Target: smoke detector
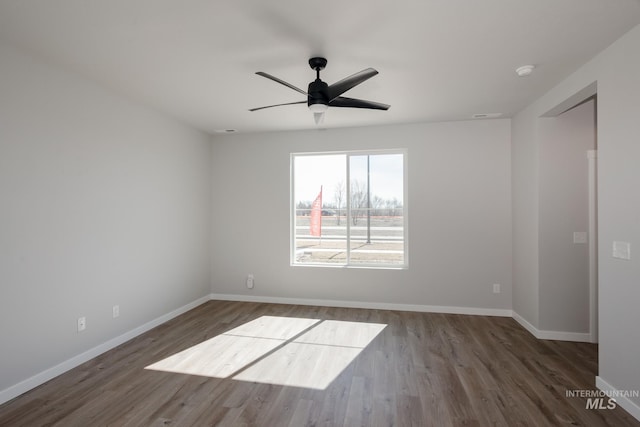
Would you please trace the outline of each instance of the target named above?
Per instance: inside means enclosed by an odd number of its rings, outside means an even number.
[[[521,77],[525,77],[530,75],[535,67],[534,65],[525,65],[520,67],[519,67],[515,70],[518,76]]]

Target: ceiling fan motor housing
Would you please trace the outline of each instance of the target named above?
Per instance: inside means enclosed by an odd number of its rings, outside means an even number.
[[[308,87],[308,106],[315,104],[329,105],[328,92],[328,84],[319,79],[317,79],[310,83]]]

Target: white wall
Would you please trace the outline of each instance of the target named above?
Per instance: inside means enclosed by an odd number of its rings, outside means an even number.
[[[611,248],[614,240],[630,242],[636,249],[640,242],[640,193],[637,188],[640,178],[638,163],[640,156],[640,102],[640,26],[637,26],[620,39],[520,113],[514,120],[514,157],[524,159],[522,153],[536,151],[540,142],[537,135],[540,117],[577,93],[597,81],[598,103],[598,125],[597,134],[598,146],[599,292],[599,386],[622,390],[640,390],[640,311],[637,306],[640,299],[640,258],[632,247],[632,259],[628,261],[612,258]],[[520,183],[533,181],[537,172],[536,158],[531,158],[522,181],[514,180],[514,194],[528,189]],[[515,289],[539,286],[537,279],[531,272],[527,274],[514,274]],[[618,400],[639,419],[640,417],[640,398]],[[522,205],[514,208],[514,223],[518,223]],[[535,242],[516,242],[514,246],[535,245]],[[537,291],[526,289],[530,294]]]
[[[538,270],[539,259],[538,250],[538,150],[535,143],[537,130],[529,116],[522,113],[512,120],[512,197],[513,251],[513,310],[537,329],[539,322],[539,305]]]
[[[568,331],[588,334],[590,326],[589,319],[589,257],[588,244],[573,243],[573,232],[587,232],[589,220],[588,201],[588,164],[587,151],[595,149],[595,103],[592,99],[556,117],[540,119],[539,148],[539,260],[540,299],[539,328],[548,331]]]
[[[0,43],[0,347],[0,392],[96,346],[210,293],[210,221],[211,217],[210,146],[209,138],[153,111],[132,104],[75,75],[38,60],[5,44]],[[80,334],[75,330],[78,316],[87,316],[87,330]],[[120,304],[121,317],[112,319],[112,305]]]
[[[297,132],[214,136],[213,159],[214,189],[212,278],[214,293],[247,297],[289,298],[374,303],[464,307],[511,310],[510,120],[494,120]],[[290,266],[290,157],[290,152],[372,149],[378,148],[408,148],[409,270],[379,270]],[[244,286],[247,273],[255,274],[255,289],[249,290]],[[492,283],[501,283],[502,294],[492,294]]]
[[[640,311],[638,307],[640,300],[640,207],[640,192],[637,187],[640,181],[640,72],[640,25],[598,57],[601,73],[598,77],[598,115],[599,221],[599,295],[600,324],[599,377],[618,389],[640,390]],[[617,240],[631,242],[633,258],[629,261],[612,258],[612,243]],[[640,398],[634,398],[634,403],[640,406]],[[640,419],[640,407],[634,415]]]

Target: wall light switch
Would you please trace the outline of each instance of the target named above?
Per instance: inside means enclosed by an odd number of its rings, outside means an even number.
[[[630,260],[631,243],[627,242],[619,241],[613,241],[613,257],[619,259]]]
[[[582,244],[587,243],[587,232],[574,232],[573,235],[573,243],[576,244]]]

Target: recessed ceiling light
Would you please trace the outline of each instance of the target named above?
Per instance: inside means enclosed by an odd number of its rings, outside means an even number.
[[[520,67],[515,70],[518,76],[521,77],[525,77],[530,75],[535,67],[534,65],[525,65]]]

